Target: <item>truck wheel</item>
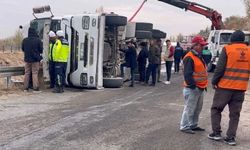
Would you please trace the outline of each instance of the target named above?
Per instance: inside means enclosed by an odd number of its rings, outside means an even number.
[[[119,88],[123,86],[123,78],[119,77],[115,77],[117,78],[103,78],[103,86],[106,88]]]
[[[140,30],[136,31],[135,36],[137,39],[151,39],[152,37],[152,32],[150,31],[138,31]]]
[[[166,33],[162,31],[154,29],[152,31],[152,37],[155,39],[159,39],[166,38]]]
[[[106,16],[106,25],[111,26],[123,26],[127,25],[127,17],[115,15],[116,14],[109,14],[107,15]]]
[[[136,25],[136,30],[150,31],[153,29],[153,24],[151,23],[137,22]]]

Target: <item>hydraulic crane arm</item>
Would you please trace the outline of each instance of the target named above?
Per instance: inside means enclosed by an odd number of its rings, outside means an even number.
[[[189,10],[202,15],[208,18],[212,21],[212,29],[221,30],[219,29],[224,29],[224,25],[223,23],[221,14],[214,10],[210,8],[197,3],[184,0],[158,0],[160,1],[174,6],[182,9]]]

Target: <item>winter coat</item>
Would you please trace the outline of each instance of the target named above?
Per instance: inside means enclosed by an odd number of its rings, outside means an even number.
[[[129,47],[129,48],[125,50],[120,50],[125,53],[125,66],[133,69],[137,67],[137,62],[136,57],[137,59],[137,53],[135,48],[133,47]]]
[[[146,66],[148,55],[149,52],[148,51],[147,47],[143,47],[139,53],[137,60],[138,61],[138,65],[141,66]]]
[[[184,52],[182,47],[178,46],[175,47],[174,56],[175,61],[176,60],[180,60],[183,56]]]
[[[152,64],[160,64],[161,60],[160,62],[161,52],[161,51],[158,47],[154,46],[150,46],[149,51],[148,60],[149,58],[149,63]]]
[[[43,53],[43,47],[42,42],[39,38],[34,28],[29,28],[28,35],[28,37],[23,40],[22,43],[22,49],[24,53],[24,61],[29,63],[36,62],[40,62],[40,61],[42,58],[41,54]]]

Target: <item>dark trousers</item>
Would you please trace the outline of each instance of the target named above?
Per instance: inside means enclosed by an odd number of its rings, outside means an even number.
[[[130,68],[131,81],[131,85],[134,85],[135,73],[135,68]]]
[[[158,64],[157,71],[157,81],[160,82],[161,72],[161,64]]]
[[[171,72],[173,61],[166,61],[166,65],[165,63],[166,67],[167,79],[167,81],[170,81],[171,77]]]
[[[156,75],[158,64],[149,64],[146,71],[146,83],[148,83],[150,76],[151,74],[152,76],[152,84],[155,85],[156,81]]]
[[[213,103],[211,109],[211,117],[212,129],[214,133],[218,133],[222,132],[220,122],[221,124],[221,114],[227,104],[229,108],[229,119],[230,117],[229,126],[227,131],[227,135],[230,139],[232,137],[236,137],[236,133],[238,126],[240,114],[242,108],[242,104],[244,100],[245,92],[243,91],[230,90],[218,88],[217,90],[216,88],[215,94],[213,99]]]
[[[175,72],[179,72],[180,64],[180,59],[176,59],[175,58],[174,63]]]
[[[49,61],[49,68],[50,82],[50,87],[53,88],[54,88],[55,84],[56,75],[55,74],[55,62]]]
[[[55,73],[56,77],[55,80],[55,84],[56,88],[62,90],[65,84],[66,73],[67,63],[61,62],[56,62],[55,65]]]
[[[146,65],[142,64],[139,64],[138,69],[140,77],[139,81],[141,82],[145,82],[146,74]]]

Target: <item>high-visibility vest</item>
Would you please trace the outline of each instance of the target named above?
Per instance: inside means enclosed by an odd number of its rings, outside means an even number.
[[[246,45],[242,43],[235,43],[237,44],[233,44],[225,46],[226,53],[227,57],[227,60],[225,72],[223,76],[220,80],[218,84],[218,85],[220,88],[237,90],[247,90],[248,86],[249,77],[250,73],[250,48]]]
[[[55,43],[50,43],[49,48],[48,55],[49,61],[54,61],[54,55],[56,47],[57,44],[55,44],[59,42],[58,41],[57,39]]]
[[[68,42],[66,39],[60,39],[62,40],[57,40],[55,44],[55,48],[53,50],[53,60],[56,62],[67,62],[68,60],[68,58],[70,50]]]
[[[195,81],[197,87],[205,89],[208,85],[208,76],[207,69],[204,63],[203,62],[198,56],[194,55],[192,51],[191,51],[189,52],[185,55],[184,59],[188,57],[189,57],[193,60],[194,64],[194,68],[193,77]],[[184,86],[186,87],[188,86],[185,80],[184,82]]]

